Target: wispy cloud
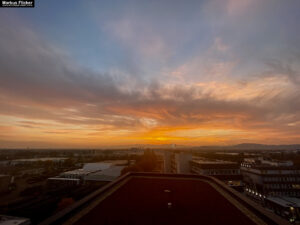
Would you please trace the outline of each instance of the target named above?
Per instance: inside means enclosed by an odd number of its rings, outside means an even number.
[[[257,46],[250,42],[243,50],[238,50],[242,43],[247,43],[248,39],[231,40],[232,36],[218,27],[223,23],[210,19],[207,13],[202,13],[204,9],[215,13],[216,8],[211,8],[211,4],[217,4],[224,14],[220,14],[226,22],[225,27],[238,27],[244,24],[228,24],[232,16],[241,17],[249,7],[257,7],[258,2],[214,1],[213,3],[193,4],[194,8],[186,5],[185,11],[192,10],[192,15],[180,11],[170,12],[158,11],[155,18],[142,7],[133,11],[127,8],[115,18],[106,18],[98,24],[103,32],[126,50],[131,62],[136,60],[137,74],[133,75],[117,67],[102,73],[85,67],[66,50],[46,38],[36,30],[17,20],[12,20],[9,13],[0,16],[0,135],[1,146],[96,146],[116,144],[156,143],[213,144],[227,144],[248,141],[254,141],[268,143],[290,143],[298,141],[300,128],[299,55],[291,53],[288,59],[280,55],[271,55],[265,58],[268,48],[257,52]],[[159,25],[157,19],[168,18]],[[295,46],[292,52],[299,52],[299,46]],[[210,34],[208,39],[201,31],[205,31]],[[256,50],[247,52],[253,45]],[[156,9],[159,5],[155,5],[148,6]],[[199,23],[199,19],[208,21]],[[178,23],[172,27],[174,21]]]

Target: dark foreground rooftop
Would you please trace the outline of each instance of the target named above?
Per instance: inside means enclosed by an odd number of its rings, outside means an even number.
[[[212,224],[228,224],[232,225],[239,224],[247,225],[262,224],[288,224],[287,222],[273,214],[265,210],[260,206],[254,203],[235,191],[226,186],[221,182],[211,177],[195,175],[180,175],[145,173],[131,173],[121,177],[117,180],[98,190],[75,204],[71,207],[57,214],[43,222],[42,225],[55,224],[69,224],[80,225],[87,224],[108,225],[123,224],[150,225],[170,224],[174,225],[181,224],[203,224],[207,225]]]

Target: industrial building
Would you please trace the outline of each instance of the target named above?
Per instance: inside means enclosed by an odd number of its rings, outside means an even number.
[[[88,175],[84,177],[85,184],[86,183],[93,183],[98,182],[100,183],[113,181],[114,180],[121,175],[121,172],[124,167],[125,166],[113,166],[111,167],[98,172],[88,174]]]
[[[48,179],[48,184],[55,184],[59,183],[67,185],[75,185],[89,183],[93,182],[104,183],[109,182],[115,179],[120,175],[122,170],[127,162],[126,160],[117,160],[113,161],[109,161],[94,163],[88,163],[84,164],[83,168],[64,172],[57,177],[53,177]]]

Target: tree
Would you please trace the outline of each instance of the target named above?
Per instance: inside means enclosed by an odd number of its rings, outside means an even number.
[[[73,198],[62,198],[60,202],[59,202],[57,206],[57,210],[59,211],[68,207],[74,203],[75,202]]]

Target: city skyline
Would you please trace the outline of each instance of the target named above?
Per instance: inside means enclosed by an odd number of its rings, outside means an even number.
[[[298,22],[300,18],[300,1],[262,0],[162,1],[74,1],[70,3],[53,0],[36,2],[34,8],[14,9],[0,9],[0,147],[96,147],[144,144],[213,145],[232,145],[242,143],[281,144],[299,144],[300,136],[300,33]]]

